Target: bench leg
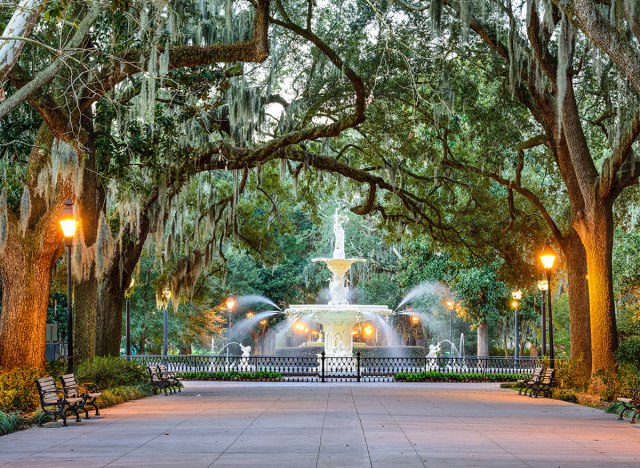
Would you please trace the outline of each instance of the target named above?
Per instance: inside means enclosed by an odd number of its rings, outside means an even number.
[[[623,420],[623,416],[624,414],[629,408],[625,407],[627,406],[623,404],[623,406],[624,406],[622,410],[619,414],[618,420]]]
[[[76,422],[81,422],[81,420],[79,414],[78,409],[74,404],[67,409],[67,411],[71,411],[76,417]],[[66,415],[62,416],[65,417]]]

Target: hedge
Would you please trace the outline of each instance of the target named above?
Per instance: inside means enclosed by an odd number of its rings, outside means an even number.
[[[416,373],[400,372],[395,374],[394,380],[401,382],[506,382],[513,382],[518,380],[527,378],[527,374],[514,374],[498,373],[494,374],[472,373],[452,373],[433,371],[421,372]]]
[[[211,381],[279,381],[283,378],[280,372],[272,371],[241,372],[237,371],[227,371],[209,372],[200,371],[196,372],[187,372],[179,373],[178,376],[186,380]]]

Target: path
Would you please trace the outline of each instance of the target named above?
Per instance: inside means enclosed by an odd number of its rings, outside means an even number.
[[[183,393],[167,397],[161,395],[103,410],[104,416],[62,427],[53,424],[0,437],[0,466],[35,466],[60,467],[79,466],[288,467],[473,467],[589,467],[640,466],[640,429],[601,411],[557,401],[521,397],[494,384],[405,384],[395,383],[325,384],[188,382]]]

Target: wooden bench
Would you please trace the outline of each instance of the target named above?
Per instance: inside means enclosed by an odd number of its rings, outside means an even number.
[[[181,392],[182,383],[180,378],[178,378],[174,372],[168,371],[167,367],[163,365],[159,365],[158,367],[160,374],[161,378],[165,380],[168,385],[170,390],[172,389],[176,389]]]
[[[84,399],[77,397],[73,397],[67,398],[62,390],[56,386],[54,378],[49,376],[44,378],[38,379],[36,381],[37,388],[39,393],[40,401],[43,412],[37,419],[38,426],[42,427],[44,419],[48,416],[52,416],[55,422],[59,416],[63,421],[63,426],[67,426],[67,413],[72,412],[76,417],[76,421],[80,423],[79,409],[83,409]]]
[[[61,380],[63,390],[66,398],[74,398],[78,397],[84,400],[83,410],[85,411],[87,420],[89,418],[86,407],[91,407],[95,409],[95,415],[99,415],[99,408],[97,404],[97,399],[102,395],[98,390],[96,385],[92,383],[84,383],[78,384],[74,374],[66,374],[61,376],[60,380]]]
[[[153,393],[156,394],[160,391],[164,391],[165,395],[168,395],[167,390],[172,390],[169,382],[163,378],[159,366],[151,365],[147,366],[147,370],[150,376],[152,388]]]
[[[519,395],[526,395],[528,391],[542,379],[544,372],[544,367],[539,367],[535,368],[532,374],[529,378],[525,379],[518,380],[517,382],[520,386]]]
[[[626,394],[630,395],[630,397],[620,397],[615,401],[622,403],[623,407],[622,411],[620,411],[618,419],[623,421],[623,416],[625,412],[629,411],[633,411],[632,415],[631,424],[635,423],[638,415],[640,415],[640,387],[635,389],[626,389],[624,390]]]
[[[552,395],[551,388],[556,385],[555,374],[555,369],[551,368],[547,368],[544,372],[542,377],[537,383],[533,384],[528,396],[537,398],[540,393],[541,393],[545,396],[551,397]]]

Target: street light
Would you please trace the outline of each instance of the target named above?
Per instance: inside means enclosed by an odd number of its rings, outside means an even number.
[[[252,311],[248,311],[246,314],[246,317],[249,318],[253,318],[255,315],[256,314]]]
[[[537,284],[538,289],[541,291],[542,295],[542,356],[544,357],[547,351],[546,342],[546,338],[547,334],[546,329],[546,305],[545,303],[546,299],[546,295],[549,288],[549,284],[547,280],[540,280]]]
[[[231,318],[231,315],[236,304],[236,303],[235,299],[233,295],[230,295],[226,298],[225,303],[228,313],[228,324],[227,345],[230,343]],[[229,354],[229,349],[227,346],[227,358]]]
[[[550,279],[552,270],[556,259],[556,255],[549,245],[545,245],[540,255],[540,260],[545,270],[548,287],[550,287],[551,281]],[[547,294],[547,299],[549,327],[549,355],[551,368],[554,368],[554,352],[553,333],[552,310],[551,293]]]
[[[518,367],[519,353],[519,307],[519,303],[522,298],[522,293],[520,290],[512,291],[512,306],[515,310],[515,344],[514,359],[515,367]]]
[[[163,291],[163,296],[165,299],[164,317],[163,336],[163,361],[166,361],[168,354],[168,313],[169,301],[171,297],[171,293],[170,288],[166,287]]]
[[[449,339],[451,346],[450,355],[453,356],[452,325],[452,318],[453,312],[455,309],[455,301],[454,301],[450,299],[446,301],[446,306],[449,311],[450,315],[450,341]]]
[[[67,252],[67,304],[68,318],[67,345],[68,373],[73,373],[73,329],[72,306],[71,268],[71,252],[72,244],[77,228],[78,222],[74,214],[73,202],[70,198],[65,200],[59,223],[62,230]]]
[[[126,331],[126,342],[125,351],[126,359],[130,359],[131,353],[131,339],[130,316],[130,298],[135,282],[134,278],[132,276],[131,282],[126,292]]]

